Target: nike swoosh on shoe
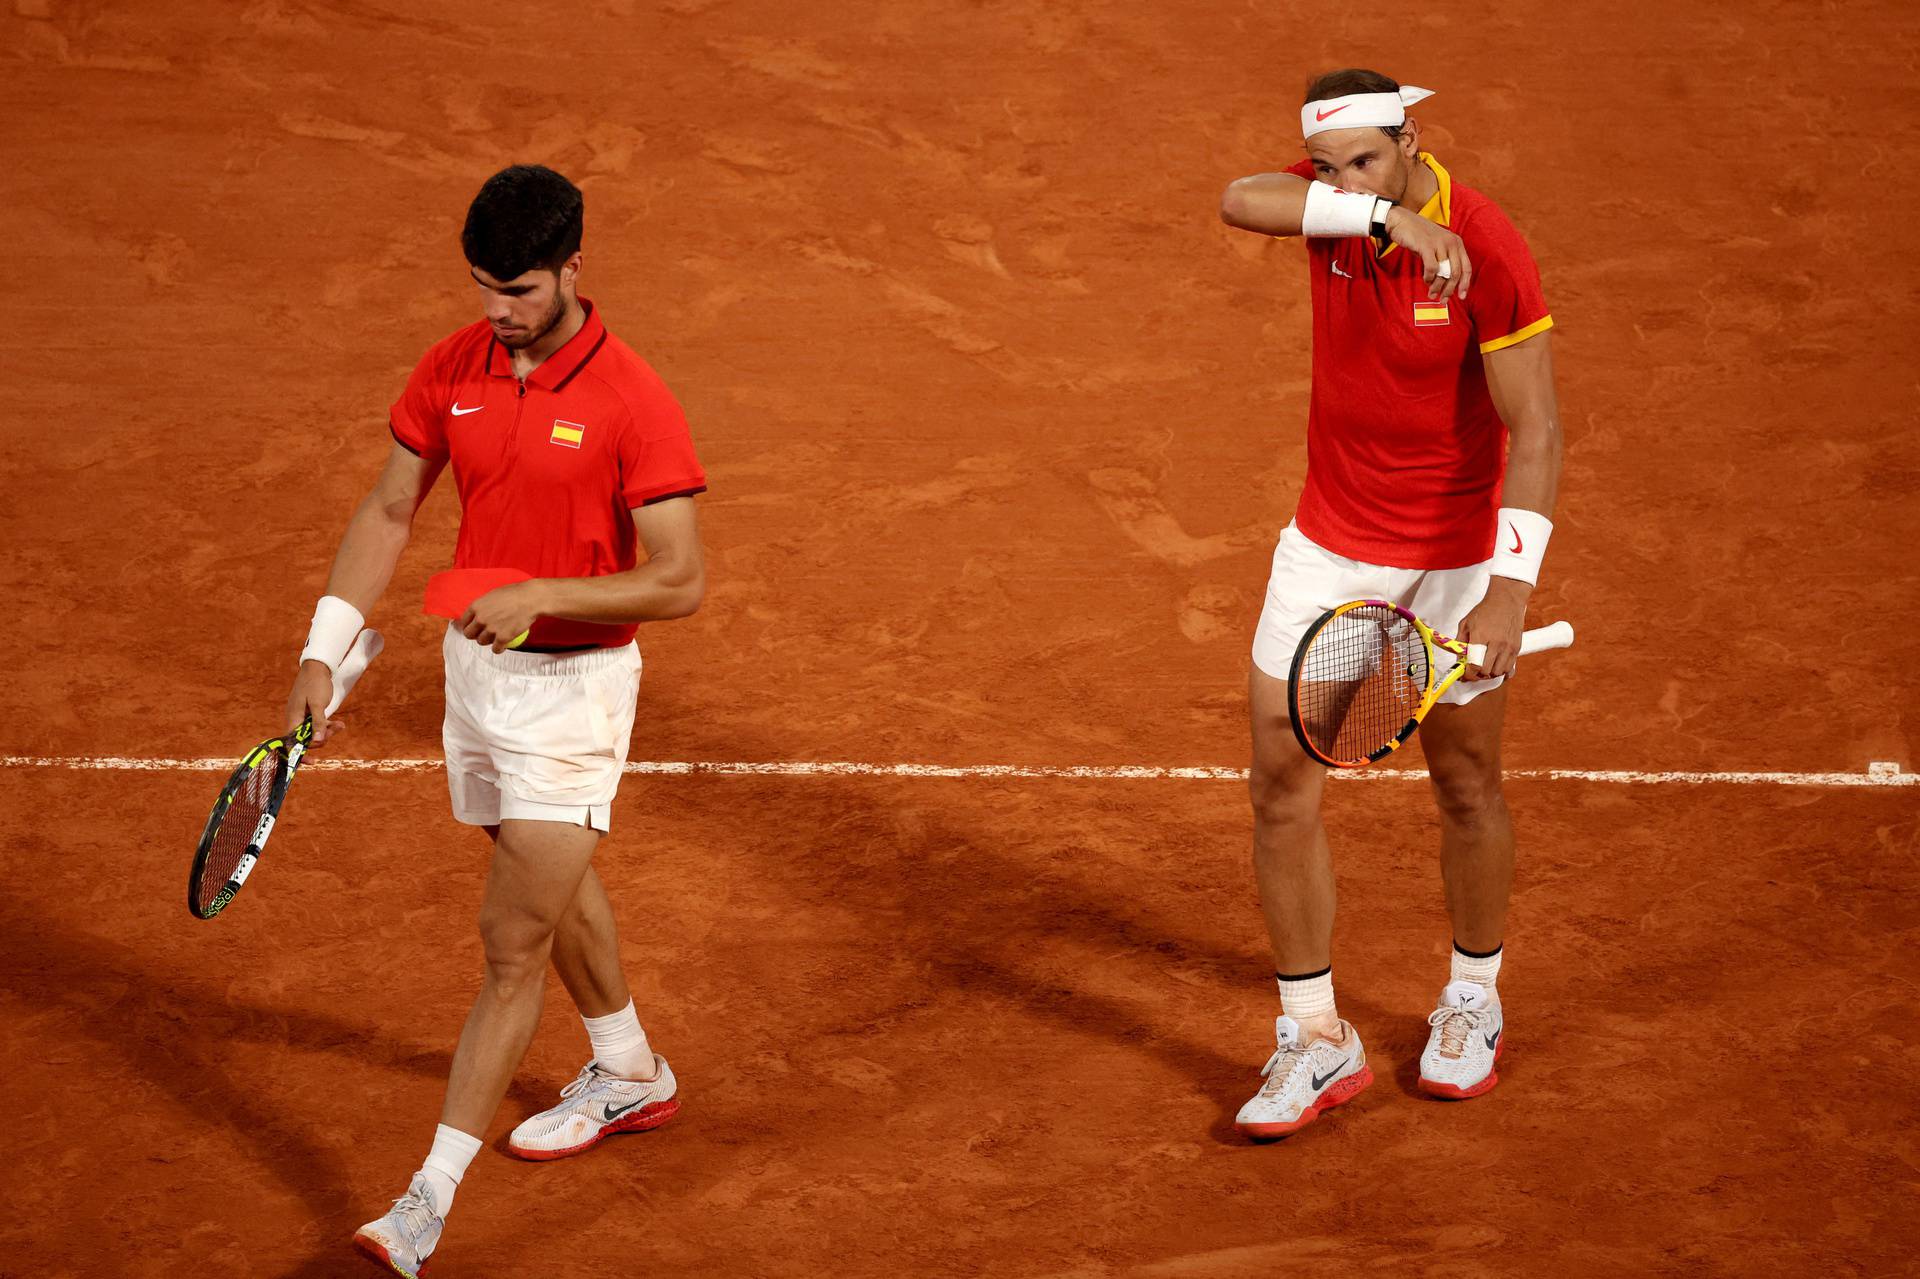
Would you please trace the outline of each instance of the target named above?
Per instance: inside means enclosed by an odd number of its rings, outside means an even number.
[[[624,1114],[646,1104],[650,1098],[645,1097],[617,1109],[608,1104],[603,1103],[601,1123],[611,1123]]]
[[[1322,1089],[1329,1083],[1350,1063],[1351,1059],[1343,1059],[1331,1072],[1324,1076],[1320,1076],[1317,1072],[1313,1073],[1312,1080],[1312,1087],[1316,1092]]]

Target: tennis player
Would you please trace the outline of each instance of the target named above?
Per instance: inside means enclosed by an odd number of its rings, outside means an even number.
[[[1373,1079],[1358,1032],[1338,1015],[1330,960],[1336,889],[1320,807],[1326,771],[1296,744],[1287,715],[1289,663],[1305,631],[1324,610],[1352,599],[1379,598],[1405,606],[1444,633],[1488,647],[1485,663],[1456,682],[1420,728],[1441,823],[1441,867],[1453,938],[1450,967],[1420,1064],[1420,1086],[1434,1097],[1471,1098],[1492,1089],[1505,1036],[1498,986],[1515,844],[1501,785],[1500,735],[1523,622],[1549,536],[1562,452],[1545,302],[1527,245],[1501,210],[1420,149],[1420,128],[1405,109],[1430,95],[1370,70],[1337,70],[1312,83],[1301,116],[1308,157],[1285,172],[1245,177],[1226,188],[1221,215],[1229,225],[1275,237],[1306,236],[1314,332],[1307,475],[1294,519],[1279,537],[1250,669],[1256,874],[1283,1006],[1261,1090],[1238,1112],[1238,1127],[1253,1138],[1283,1137],[1358,1094]]]
[[[463,504],[455,566],[519,568],[533,578],[486,593],[446,633],[444,746],[454,819],[486,830],[494,850],[479,921],[486,971],[455,1051],[441,1118],[421,1166],[391,1210],[356,1232],[357,1248],[408,1277],[434,1252],[457,1189],[528,1046],[540,1014],[549,960],[584,1018],[593,1057],[552,1108],[517,1126],[507,1148],[525,1159],[553,1159],[584,1151],[611,1133],[657,1127],[677,1110],[675,1077],[643,1033],[622,972],[613,909],[590,860],[609,823],[633,724],[642,662],[633,639],[637,623],[688,616],[702,600],[704,572],[693,497],[706,486],[681,409],[652,369],[607,329],[596,307],[575,292],[582,265],[583,196],[567,179],[544,166],[512,166],[487,180],[467,213],[462,244],[484,317],[428,349],[391,411],[392,446],[383,473],[351,518],[317,609],[287,710],[292,724],[314,715],[316,747],[339,725],[322,723],[336,667],[391,578],[418,508],[449,463]]]

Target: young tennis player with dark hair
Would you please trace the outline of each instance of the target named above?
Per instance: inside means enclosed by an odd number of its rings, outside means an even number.
[[[590,861],[609,822],[633,723],[642,661],[633,641],[637,623],[688,616],[703,597],[703,565],[693,497],[706,486],[681,409],[651,368],[606,328],[593,303],[578,296],[583,218],[582,194],[558,172],[518,165],[491,177],[470,206],[462,242],[485,317],[431,347],[391,410],[392,447],[383,473],[346,528],[288,704],[291,725],[313,714],[317,747],[337,725],[324,722],[335,670],[393,575],[419,505],[450,463],[463,507],[455,567],[517,569],[533,576],[482,595],[444,635],[446,709],[443,737],[454,818],[487,831],[494,849],[480,917],[486,973],[454,1054],[440,1125],[402,1197],[354,1236],[360,1250],[404,1275],[414,1276],[437,1245],[454,1196],[537,1026],[550,961],[583,1015],[594,1056],[554,1107],[515,1128],[508,1149],[527,1159],[554,1159],[585,1150],[610,1133],[657,1127],[677,1110],[675,1077],[646,1040],[621,970],[613,910]]]
[[[1527,245],[1503,213],[1419,148],[1420,129],[1405,108],[1430,95],[1368,70],[1324,75],[1309,88],[1301,119],[1309,157],[1284,172],[1243,178],[1226,188],[1221,213],[1227,224],[1269,236],[1307,236],[1313,334],[1308,473],[1294,519],[1280,536],[1253,648],[1250,678],[1255,871],[1283,1004],[1264,1084],[1238,1114],[1239,1129],[1256,1139],[1286,1136],[1372,1082],[1358,1033],[1337,1015],[1330,960],[1336,892],[1320,806],[1326,771],[1296,744],[1287,713],[1289,664],[1305,632],[1325,609],[1371,597],[1405,606],[1444,633],[1487,646],[1487,660],[1448,690],[1420,730],[1441,821],[1441,869],[1453,932],[1451,972],[1434,1012],[1419,1079],[1430,1095],[1465,1099],[1491,1089],[1505,1033],[1497,985],[1514,857],[1513,829],[1501,789],[1500,739],[1510,675],[1548,536],[1562,453],[1545,306]]]

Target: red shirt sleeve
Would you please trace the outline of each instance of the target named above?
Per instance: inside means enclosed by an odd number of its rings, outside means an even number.
[[[663,385],[654,385],[645,396],[629,402],[629,412],[617,439],[621,489],[629,509],[670,498],[695,494],[706,490],[706,476],[695,452],[683,409]]]
[[[1465,307],[1474,326],[1474,339],[1482,355],[1515,344],[1551,327],[1552,321],[1542,292],[1539,271],[1521,234],[1497,208],[1481,207],[1462,234],[1474,271]]]
[[[396,441],[409,451],[423,458],[440,459],[448,456],[446,429],[446,409],[451,404],[450,393],[441,374],[442,364],[440,348],[436,346],[426,353],[411,374],[401,395],[390,409],[390,430]]]
[[[1285,173],[1311,181],[1316,180],[1316,172],[1314,163],[1311,158],[1303,158],[1283,170]]]

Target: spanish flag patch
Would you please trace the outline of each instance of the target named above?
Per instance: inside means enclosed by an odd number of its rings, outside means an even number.
[[[552,428],[549,442],[576,449],[580,448],[585,428],[582,424],[557,419]]]
[[[1445,300],[1414,300],[1413,305],[1413,323],[1418,327],[1450,324],[1449,303]]]

